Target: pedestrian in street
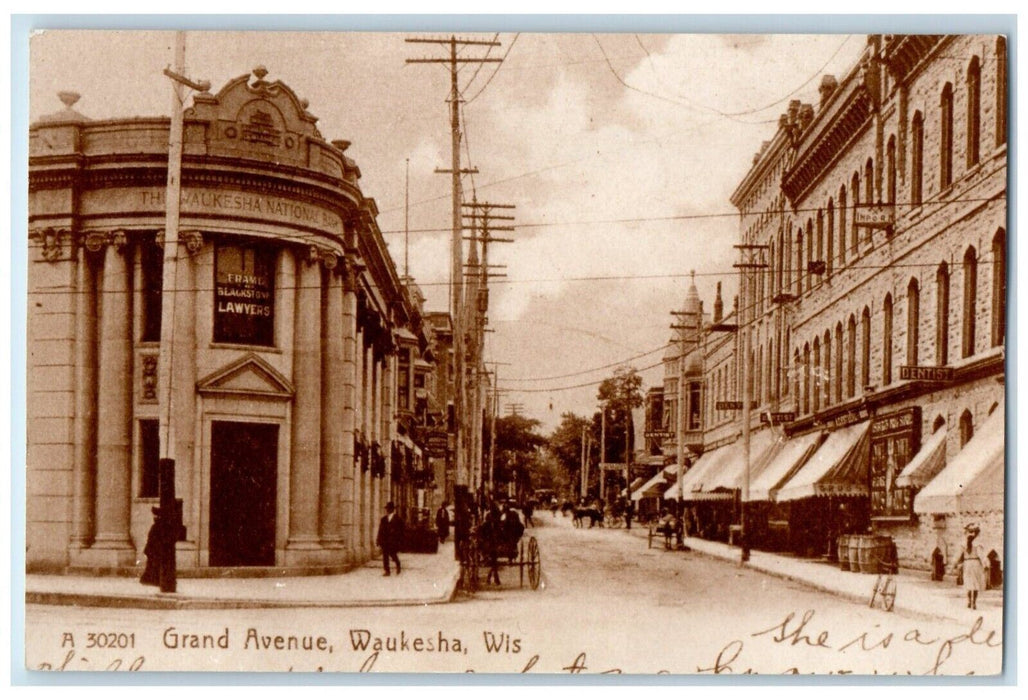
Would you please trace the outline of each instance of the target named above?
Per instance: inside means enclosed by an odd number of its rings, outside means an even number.
[[[492,503],[482,523],[480,532],[481,536],[480,540],[484,547],[489,567],[487,578],[487,584],[495,581],[496,585],[500,585],[498,570],[499,549],[503,534],[500,510],[496,503]]]
[[[525,525],[529,527],[534,527],[533,517],[534,507],[531,500],[526,501],[522,509],[525,516]]]
[[[624,507],[624,517],[626,525],[626,529],[630,530],[632,518],[634,513],[634,506],[633,502],[629,499],[626,503]]]
[[[973,542],[981,531],[976,524],[965,527],[966,539],[966,545],[962,550],[956,564],[957,568],[961,570],[963,581],[963,587],[967,594],[967,607],[975,610],[979,592],[985,588],[985,558],[982,548]]]
[[[436,514],[435,520],[438,537],[440,543],[445,542],[449,534],[450,526],[450,521],[449,512],[447,508],[447,504],[444,500]]]
[[[396,512],[394,503],[390,501],[385,505],[386,514],[381,518],[376,541],[382,552],[384,572],[382,576],[390,576],[390,559],[394,562],[397,576],[401,573],[401,564],[397,554],[402,543],[404,529],[402,520]]]

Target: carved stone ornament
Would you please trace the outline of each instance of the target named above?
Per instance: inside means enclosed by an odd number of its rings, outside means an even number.
[[[91,253],[100,253],[108,243],[111,235],[106,232],[98,232],[94,231],[87,233],[84,237],[83,244],[87,251]]]
[[[326,270],[334,271],[337,267],[339,262],[339,258],[337,254],[331,251],[325,250],[321,250],[321,261]]]
[[[203,248],[203,237],[200,231],[185,231],[180,233],[179,243],[184,243],[187,251],[191,254],[196,254]]]
[[[39,248],[42,259],[49,262],[54,262],[61,259],[63,251],[62,242],[62,238],[67,236],[69,231],[51,228],[46,228],[33,231],[30,234],[30,239],[36,240],[36,244]]]
[[[157,401],[158,365],[158,355],[142,355],[142,396],[143,400],[152,401]]]

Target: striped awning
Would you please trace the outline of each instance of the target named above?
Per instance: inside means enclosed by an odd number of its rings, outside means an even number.
[[[738,458],[725,461],[717,473],[712,475],[708,483],[702,487],[702,492],[709,492],[741,490],[746,476],[746,462],[744,458],[742,441],[741,439],[735,444],[739,445]],[[753,479],[758,469],[762,467],[775,443],[777,438],[776,432],[771,428],[750,434],[750,458],[749,462],[750,478]]]
[[[946,428],[940,428],[923,444],[918,452],[904,468],[897,477],[895,482],[897,487],[912,487],[920,489],[927,485],[945,466],[945,451],[947,432]]]
[[[823,432],[818,431],[789,439],[777,445],[766,464],[751,483],[747,502],[771,500],[777,491],[807,460],[820,443],[824,436]]]
[[[936,513],[958,513],[978,511],[1002,511],[1004,506],[1005,428],[1005,414],[1002,401],[962,449],[957,454],[914,498],[914,511],[919,514]]]
[[[729,461],[742,459],[742,449],[741,440],[704,453],[684,476],[681,491],[683,501],[719,499],[725,496],[713,496],[701,497],[705,484],[709,485],[711,481]],[[663,496],[667,499],[677,499],[679,491],[676,484],[669,487]]]
[[[674,479],[674,466],[669,466],[659,471],[650,479],[641,486],[633,490],[631,497],[632,501],[639,501],[645,498],[656,498],[661,496],[668,482],[668,479]]]
[[[782,502],[817,496],[853,496],[868,495],[869,420],[831,432],[824,442],[810,458],[785,484],[775,496],[775,501]]]

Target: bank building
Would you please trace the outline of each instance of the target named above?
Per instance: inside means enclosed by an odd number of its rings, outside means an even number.
[[[26,563],[29,571],[133,572],[144,562],[142,552],[158,495],[158,353],[172,350],[172,416],[176,495],[182,499],[186,540],[178,543],[178,565],[183,572],[245,567],[301,572],[341,571],[373,555],[376,521],[393,492],[396,454],[418,448],[397,429],[396,387],[414,385],[398,379],[400,346],[408,372],[431,327],[422,319],[421,300],[398,273],[376,223],[377,207],[359,188],[360,169],[345,153],[349,142],[323,139],[305,100],[260,67],[227,83],[218,93],[200,92],[184,115],[181,215],[177,280],[161,286],[170,118],[91,120],[74,110],[76,94],[60,94],[67,108],[30,126],[28,282],[27,483]],[[174,303],[173,339],[161,338],[161,308]]]

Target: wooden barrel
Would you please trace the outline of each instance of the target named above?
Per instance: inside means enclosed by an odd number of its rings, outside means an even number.
[[[877,574],[880,570],[879,566],[881,562],[886,561],[891,543],[891,538],[887,536],[879,535],[862,536],[859,558],[860,570],[865,573],[873,573]]]
[[[858,535],[851,535],[849,541],[848,555],[849,559],[849,565],[850,571],[857,572],[861,572],[860,559],[860,554],[863,543],[864,536]]]
[[[839,565],[841,570],[846,571],[850,570],[849,557],[850,535],[841,535],[837,538],[838,558]]]

